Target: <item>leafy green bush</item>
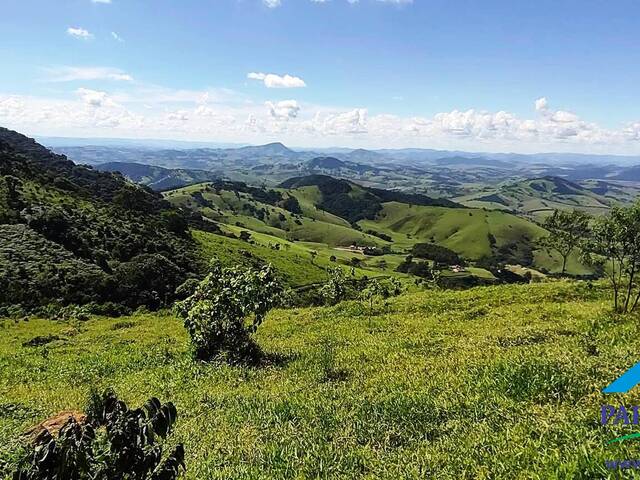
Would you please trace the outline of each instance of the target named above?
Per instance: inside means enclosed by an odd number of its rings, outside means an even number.
[[[369,303],[369,310],[372,311],[375,301],[379,299],[384,299],[389,298],[390,294],[388,286],[375,278],[368,283],[366,287],[361,293],[361,298]]]
[[[349,282],[347,277],[344,272],[339,266],[335,268],[329,268],[330,277],[328,282],[320,288],[320,293],[326,305],[334,305],[346,299],[349,292]]]
[[[276,279],[273,268],[269,265],[256,269],[229,268],[223,267],[219,261],[215,260],[211,263],[211,271],[198,286],[193,294],[184,301],[176,303],[176,311],[183,319],[192,341],[196,360],[210,360],[216,357],[224,356],[229,361],[257,362],[261,355],[260,348],[251,337],[270,309],[278,304],[283,290],[280,282]],[[249,317],[253,317],[251,325],[244,324]]]
[[[360,296],[361,300],[368,303],[369,318],[373,313],[374,307],[379,300],[385,300],[393,296],[399,295],[403,289],[401,284],[396,278],[391,278],[387,281],[376,279],[369,280],[365,288],[361,291]]]
[[[103,396],[92,395],[88,410],[87,423],[81,423],[71,416],[55,437],[46,429],[39,434],[31,451],[21,467],[12,475],[15,480],[119,480],[129,479],[150,480],[174,480],[179,476],[181,468],[185,470],[183,445],[179,445],[163,459],[163,448],[157,437],[165,439],[172,430],[177,417],[175,406],[170,402],[163,404],[155,397],[148,400],[142,408],[132,410],[111,391],[107,391]]]

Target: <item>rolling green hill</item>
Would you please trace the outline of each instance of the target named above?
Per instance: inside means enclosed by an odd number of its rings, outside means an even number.
[[[506,210],[523,214],[536,219],[542,219],[555,210],[578,209],[594,215],[600,215],[606,213],[613,205],[630,200],[633,196],[629,189],[609,182],[587,182],[583,185],[557,177],[550,176],[511,183],[495,188],[489,188],[474,194],[456,198],[457,201],[471,207]]]
[[[346,246],[356,243],[362,245],[380,245],[384,243],[378,238],[353,229],[348,221],[319,208],[312,202],[313,193],[307,187],[298,198],[297,192],[281,189],[266,191],[238,183],[220,182],[190,186],[165,193],[165,198],[175,205],[196,210],[213,221],[226,225],[245,228],[252,231],[271,235],[284,240],[324,243],[330,246]]]
[[[261,189],[236,182],[216,182],[190,186],[164,193],[165,198],[178,207],[193,209],[217,224],[224,231],[234,231],[236,236],[243,230],[254,236],[258,234],[272,237],[271,243],[291,244],[306,250],[308,255],[315,251],[321,260],[334,259],[350,264],[355,260],[363,268],[376,272],[390,273],[399,265],[415,243],[434,243],[450,248],[469,261],[489,263],[493,260],[501,263],[519,264],[555,271],[560,268],[559,259],[545,251],[537,250],[536,243],[545,234],[545,230],[533,222],[505,212],[466,208],[454,203],[417,195],[366,188],[349,181],[318,175],[291,179],[275,189]],[[378,256],[368,256],[348,248],[353,244],[378,248],[385,254]],[[590,272],[573,259],[570,263],[572,273],[586,274]],[[481,272],[480,277],[489,272]]]
[[[374,267],[382,258],[368,258],[360,252],[339,248],[353,244],[383,247],[386,242],[376,237],[351,228],[347,221],[315,207],[309,199],[310,191],[306,189],[307,196],[301,195],[297,204],[286,200],[298,197],[283,190],[272,190],[265,196],[264,191],[238,183],[220,182],[190,186],[165,193],[165,198],[177,206],[196,210],[220,228],[221,234],[198,231],[193,232],[203,257],[208,258],[214,255],[229,264],[251,264],[257,260],[272,263],[286,283],[294,287],[320,282],[326,279],[328,268],[339,263],[353,267],[356,276],[397,275],[387,267],[400,263],[400,255],[385,256],[388,263],[385,269]],[[248,236],[247,240],[240,240],[243,233]],[[288,207],[300,213],[294,213],[284,207]]]
[[[284,182],[279,186],[289,189],[312,186],[317,187],[320,194],[316,201],[316,206],[345,219],[352,223],[365,219],[373,219],[383,209],[382,204],[394,201],[427,206],[442,206],[452,208],[457,208],[461,206],[446,199],[436,199],[420,194],[412,194],[362,186],[348,180],[338,179],[323,175],[312,175],[308,176],[292,178]]]
[[[417,242],[430,242],[442,245],[453,250],[468,259],[475,260],[492,255],[496,250],[513,246],[517,249],[524,248],[531,248],[535,241],[545,234],[544,229],[526,220],[504,212],[475,209],[455,209],[440,207],[427,207],[396,202],[384,203],[383,209],[375,219],[358,222],[364,228],[376,229],[390,235],[400,245],[411,245]]]
[[[118,162],[102,163],[94,168],[100,171],[115,172],[119,172],[127,178],[136,183],[148,186],[154,190],[159,191],[178,188],[187,185],[210,181],[217,179],[218,175],[210,171],[189,169],[168,169],[162,167],[137,163]]]

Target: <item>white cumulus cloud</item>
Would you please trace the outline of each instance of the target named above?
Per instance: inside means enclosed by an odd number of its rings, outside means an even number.
[[[268,74],[256,72],[252,72],[247,75],[247,79],[262,81],[267,88],[302,88],[307,86],[304,80],[298,77],[287,74],[282,76],[270,73]]]
[[[67,34],[75,38],[77,38],[87,40],[94,38],[94,35],[87,30],[83,28],[75,27],[70,27],[68,28],[67,29]]]
[[[317,132],[323,135],[343,135],[364,134],[368,132],[368,113],[366,109],[358,108],[346,112],[330,113],[325,115],[319,114],[314,118],[313,129]]]
[[[546,97],[541,97],[535,101],[535,107],[536,111],[546,111],[548,107],[548,101]]]
[[[274,118],[280,120],[287,120],[292,119],[297,117],[300,111],[300,107],[297,101],[293,100],[285,100],[274,103],[272,102],[267,102],[264,104],[268,107],[270,115]]]
[[[85,104],[94,107],[115,107],[116,103],[110,98],[106,92],[83,88],[79,88],[76,92]]]

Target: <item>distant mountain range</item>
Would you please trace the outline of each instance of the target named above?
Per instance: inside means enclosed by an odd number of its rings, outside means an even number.
[[[136,163],[116,162],[102,164],[98,165],[94,168],[99,171],[118,172],[134,182],[146,185],[155,190],[160,191],[171,189],[193,184],[217,180],[219,177],[212,172],[201,170],[177,169],[169,169],[155,166]]]
[[[562,153],[553,152],[529,154],[478,152],[468,152],[456,150],[442,150],[415,148],[393,149],[305,148],[290,148],[278,142],[254,146],[227,143],[163,140],[130,139],[71,138],[62,137],[38,137],[39,142],[55,150],[65,153],[81,148],[91,147],[98,150],[102,148],[117,149],[174,150],[209,150],[212,156],[257,156],[293,158],[299,160],[322,156],[333,156],[344,160],[367,163],[387,162],[417,164],[432,164],[450,158],[469,159],[476,162],[480,159],[491,159],[511,164],[534,164],[538,163],[549,164],[601,164],[628,165],[640,164],[640,155],[631,156],[625,155]]]
[[[70,146],[54,147],[55,152],[64,154],[77,163],[93,165],[107,170],[120,169],[125,176],[159,190],[217,178],[254,184],[276,186],[287,178],[319,174],[352,180],[367,187],[382,188],[447,198],[464,197],[500,187],[504,183],[551,176],[574,182],[598,180],[608,182],[640,182],[640,157],[551,153],[530,155],[516,154],[496,154],[420,149],[377,150],[355,149],[329,149],[333,153],[296,150],[277,142],[265,145],[228,148],[155,148],[128,145],[120,146]],[[147,171],[134,163],[161,168]]]

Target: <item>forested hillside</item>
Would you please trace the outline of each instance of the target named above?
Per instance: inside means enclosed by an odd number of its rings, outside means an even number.
[[[54,154],[27,137],[5,129],[0,129],[0,276],[0,304],[20,304],[26,308],[52,303],[61,304],[113,301],[132,307],[140,305],[157,306],[171,298],[176,287],[199,266],[185,216],[158,194],[125,180],[122,176],[76,165],[61,155]]]

